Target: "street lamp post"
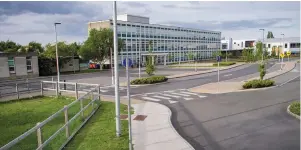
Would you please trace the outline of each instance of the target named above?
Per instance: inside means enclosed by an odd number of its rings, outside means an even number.
[[[115,101],[116,125],[116,135],[118,138],[121,134],[120,123],[120,105],[119,88],[119,84],[118,61],[118,46],[117,29],[117,12],[116,1],[113,1],[113,24],[114,42],[114,60],[115,80]]]
[[[57,90],[58,88],[56,95],[57,93],[57,97],[58,96],[60,88],[59,84],[60,78],[59,62],[58,55],[57,39],[57,34],[56,25],[60,25],[62,23],[55,22],[57,23],[54,23],[55,30],[56,42],[56,58],[57,72]]]
[[[283,42],[284,38],[284,34],[280,34],[282,35],[282,50],[284,50],[284,40]],[[279,53],[278,51],[279,63],[280,61],[280,51]],[[279,51],[279,49],[277,50]]]
[[[263,63],[264,51],[264,47],[265,49],[264,44],[264,30],[266,29],[259,29],[263,31],[263,35],[262,39],[263,37],[262,42],[262,61]]]

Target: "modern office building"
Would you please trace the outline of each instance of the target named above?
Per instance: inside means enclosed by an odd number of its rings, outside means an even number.
[[[277,56],[279,49],[280,53],[282,52],[291,51],[292,54],[299,54],[300,52],[300,37],[289,37],[285,38],[278,38],[264,39],[264,45],[265,47],[271,55],[272,50],[275,50]],[[235,53],[240,53],[243,49],[248,48],[255,48],[256,44],[258,41],[262,41],[262,39],[257,40],[255,39],[234,40],[232,38],[227,39],[229,40],[221,40],[221,50]],[[284,47],[283,49],[281,48]]]
[[[188,61],[188,54],[190,53],[194,54],[196,60],[207,59],[212,58],[212,53],[220,48],[221,36],[221,32],[196,29],[192,29],[180,27],[152,24],[149,23],[149,18],[145,17],[130,15],[126,14],[117,16],[117,27],[118,37],[125,41],[125,46],[124,50],[120,54],[119,59],[119,63],[127,56],[132,59],[134,64],[138,64],[139,60],[139,54],[141,54],[142,63],[145,62],[145,57],[148,53],[149,48],[148,45],[149,41],[152,41],[152,55],[155,56],[155,64],[164,64],[165,60],[169,63],[178,62]],[[112,20],[104,20],[106,21],[88,22],[88,30],[95,28],[97,29],[102,28],[113,28],[113,24]]]

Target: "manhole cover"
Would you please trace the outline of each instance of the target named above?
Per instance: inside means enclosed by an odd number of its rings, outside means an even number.
[[[144,121],[147,116],[145,115],[138,115],[132,120],[143,121]]]
[[[120,116],[121,121],[122,120],[126,120],[128,117],[128,115],[122,114]]]

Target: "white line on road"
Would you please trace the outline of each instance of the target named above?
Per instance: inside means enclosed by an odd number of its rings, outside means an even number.
[[[223,76],[225,76],[225,77],[233,75],[231,74],[227,74]]]
[[[279,85],[280,86],[281,86],[288,83],[289,82],[301,76],[299,75],[295,77]]]
[[[183,96],[190,96],[190,95],[178,93],[170,93],[170,94]]]
[[[176,98],[180,98],[180,96],[178,96],[167,94],[162,94],[161,92],[161,95],[171,97]]]
[[[161,100],[153,98],[147,97],[141,97],[144,99],[152,101],[159,101]]]
[[[169,100],[169,101],[171,104],[176,103],[178,102],[176,101]]]
[[[188,92],[179,92],[181,93],[193,95],[197,95],[199,94]]]
[[[193,98],[183,98],[186,100],[193,100]]]
[[[151,96],[157,98],[165,99],[169,100],[171,98],[167,97],[159,96],[155,95],[157,96]]]
[[[199,98],[204,98],[208,96],[206,96],[198,95]]]

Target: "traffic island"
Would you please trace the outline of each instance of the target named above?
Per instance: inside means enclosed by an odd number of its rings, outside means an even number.
[[[168,81],[168,78],[164,76],[152,76],[148,77],[135,79],[131,81],[131,85],[135,85],[148,84],[154,84]]]
[[[290,104],[287,108],[287,112],[294,117],[300,120],[300,102],[294,102]]]

